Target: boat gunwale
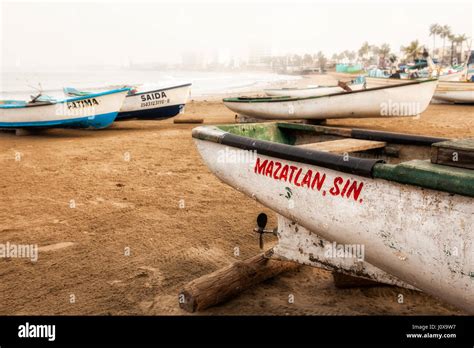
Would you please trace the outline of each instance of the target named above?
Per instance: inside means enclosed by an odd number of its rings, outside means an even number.
[[[341,87],[337,85],[320,85],[317,87],[308,87],[300,88],[296,87],[280,88],[275,88],[265,89],[262,91],[266,92],[270,91],[271,92],[293,91],[301,91],[316,90],[324,88],[330,88]],[[349,88],[351,86],[363,85],[365,83],[352,83],[348,84]]]
[[[34,107],[49,106],[59,104],[84,100],[103,96],[113,94],[119,93],[126,92],[130,90],[130,88],[121,88],[119,89],[115,89],[97,93],[89,94],[86,96],[82,96],[74,97],[63,99],[55,100],[51,100],[51,102],[46,102],[30,103],[28,102],[24,105],[4,104],[0,104],[0,109],[20,109]]]
[[[170,90],[184,87],[188,87],[192,86],[192,83],[186,83],[188,84],[176,85],[178,86],[167,87],[149,91],[136,93],[129,95],[127,95],[127,99],[129,97],[134,97],[134,96],[146,94],[158,92],[166,90]]]
[[[300,97],[279,96],[273,97],[256,97],[254,98],[250,97],[246,99],[242,99],[242,97],[230,98],[224,98],[223,101],[225,103],[265,103],[282,102],[286,102],[306,100],[329,97],[343,96],[350,95],[355,93],[359,93],[375,91],[392,88],[411,86],[419,84],[438,81],[438,79],[428,79],[420,81],[418,80],[404,83],[389,85],[380,86],[358,90],[333,93],[318,96]]]
[[[338,171],[372,178],[372,169],[377,164],[384,163],[384,161],[379,159],[365,159],[351,156],[347,156],[309,149],[294,146],[270,141],[261,140],[230,133],[214,126],[201,126],[192,129],[192,137],[198,139],[217,143],[245,150],[255,151],[259,154],[291,161],[318,166]]]
[[[193,129],[192,134],[193,138],[217,143],[246,150],[254,150],[259,154],[290,161],[323,167],[341,172],[357,175],[374,179],[381,179],[417,187],[425,188],[474,198],[474,174],[461,168],[454,168],[428,163],[435,168],[434,173],[424,168],[409,168],[415,162],[426,162],[422,160],[407,161],[397,164],[386,164],[382,159],[369,159],[340,155],[271,141],[261,140],[231,133],[215,126],[201,126]],[[347,138],[378,140],[407,145],[427,146],[449,139],[399,133],[395,133],[362,129],[353,129],[349,128],[350,136],[340,136]],[[310,130],[308,125],[275,122],[270,124],[279,128],[283,125],[289,125],[294,126],[293,130]],[[467,182],[462,184],[462,178],[466,178]],[[314,128],[313,132],[318,132],[318,128]],[[337,128],[336,132],[340,132],[342,128]]]

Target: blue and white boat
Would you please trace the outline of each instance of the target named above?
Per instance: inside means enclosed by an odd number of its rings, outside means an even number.
[[[49,97],[39,96],[28,102],[15,100],[6,100],[0,101],[0,128],[95,128],[99,129],[108,127],[113,123],[130,88],[121,88],[87,95],[57,100]]]
[[[140,87],[133,87],[129,92],[117,117],[117,120],[138,119],[146,119],[150,120],[159,119],[165,119],[173,117],[184,111],[184,108],[190,94],[191,83],[165,87],[157,89],[153,89],[142,86]],[[71,96],[87,96],[92,92],[83,91],[69,87],[65,87],[64,94]]]

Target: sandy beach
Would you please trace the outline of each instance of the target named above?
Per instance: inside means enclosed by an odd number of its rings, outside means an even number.
[[[10,133],[0,133],[0,163],[2,178],[0,185],[0,243],[38,244],[40,248],[38,262],[22,259],[1,259],[0,315],[37,315],[41,314],[80,315],[189,315],[178,308],[178,292],[183,284],[238,260],[252,256],[259,252],[258,237],[253,231],[257,214],[265,211],[271,218],[269,226],[276,226],[275,215],[263,206],[219,181],[202,162],[191,137],[192,124],[173,124],[173,120],[160,121],[132,121],[116,123],[107,130],[51,130],[39,135],[18,137]],[[343,290],[335,288],[330,272],[302,266],[298,271],[287,273],[250,289],[234,300],[198,314],[229,315],[367,315],[371,314],[448,315],[465,313],[425,294],[395,287],[360,288]],[[327,124],[455,138],[474,137],[474,108],[468,105],[431,104],[426,112],[416,118],[330,120]],[[206,124],[234,123],[234,114],[220,102],[221,95],[188,102],[184,117],[204,118]],[[336,77],[329,75],[316,75],[296,81],[292,85],[335,84]],[[233,255],[236,247],[240,249],[240,257]],[[294,303],[288,303],[289,294],[294,296]],[[404,302],[398,303],[399,294],[403,294]],[[267,238],[267,246],[271,246],[272,238]]]

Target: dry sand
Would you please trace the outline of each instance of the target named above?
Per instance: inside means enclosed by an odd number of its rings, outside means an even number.
[[[121,122],[106,130],[50,130],[41,135],[20,137],[0,133],[0,243],[38,244],[41,248],[37,263],[24,259],[0,259],[0,314],[129,314],[133,315],[188,314],[179,309],[177,293],[184,283],[236,261],[258,254],[258,237],[252,232],[258,212],[266,212],[271,218],[269,226],[277,224],[271,211],[219,181],[202,162],[191,139],[191,129],[196,125],[174,124],[170,120],[161,122],[145,121]],[[463,312],[422,293],[398,288],[384,287],[341,290],[334,288],[330,272],[303,266],[299,271],[288,273],[253,288],[228,303],[210,309],[203,314],[297,314],[333,315],[384,314],[463,314]],[[328,124],[451,137],[474,136],[474,106],[431,105],[419,119],[376,119],[332,121]],[[194,101],[188,104],[185,116],[203,117],[206,123],[232,123],[235,116],[218,101]],[[299,85],[329,79],[330,75],[299,81]],[[240,247],[240,257],[234,257],[234,247]],[[294,295],[295,303],[288,303],[289,294]],[[398,303],[399,294],[403,295],[405,303]],[[72,199],[76,208],[70,208]]]

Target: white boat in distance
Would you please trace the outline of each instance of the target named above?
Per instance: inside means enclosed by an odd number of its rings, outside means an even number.
[[[122,107],[117,117],[117,121],[129,119],[165,119],[173,117],[184,111],[185,105],[190,95],[191,83],[181,85],[169,86],[156,89],[151,89],[140,87],[132,87],[129,93],[126,97]],[[92,92],[78,90],[67,86],[64,90],[65,95],[86,96]]]
[[[458,103],[474,103],[474,82],[462,81],[439,81],[439,83],[434,94],[435,99],[447,102]]]
[[[118,113],[129,90],[128,88],[118,89],[71,98],[57,100],[47,97],[37,97],[32,101],[28,102],[15,100],[8,100],[0,101],[0,128],[105,128],[111,125],[114,121]]]
[[[289,120],[294,119],[315,119],[348,118],[413,116],[420,115],[428,106],[436,88],[438,80],[431,79],[422,81],[411,81],[397,85],[380,87],[349,92],[344,92],[303,98],[281,97],[268,97],[258,98],[244,97],[223,99],[224,104],[230,109],[240,115],[261,119]]]

